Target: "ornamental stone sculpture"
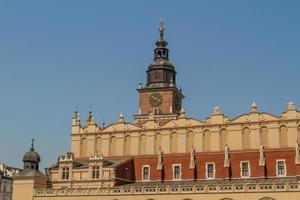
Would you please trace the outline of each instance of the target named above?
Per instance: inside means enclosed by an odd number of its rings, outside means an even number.
[[[295,152],[295,164],[300,164],[300,148],[298,143],[296,141]]]
[[[229,148],[226,144],[225,146],[224,151],[224,167],[229,167],[230,165],[229,152]]]
[[[259,166],[265,166],[265,162],[264,149],[263,145],[261,143],[259,151],[260,152],[259,161]]]
[[[195,150],[193,145],[192,148],[190,152],[190,162],[189,169],[195,169]]]
[[[253,101],[251,105],[251,113],[256,113],[257,111],[258,106],[257,106],[256,102]]]
[[[162,170],[163,164],[163,159],[162,161],[163,155],[163,150],[162,152],[161,147],[159,147],[158,154],[158,159],[157,170]]]

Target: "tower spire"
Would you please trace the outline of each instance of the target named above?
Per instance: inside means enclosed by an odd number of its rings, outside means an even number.
[[[165,39],[164,37],[165,29],[163,17],[161,17],[160,20],[160,24],[158,29],[159,33],[159,38],[156,42],[156,47],[154,50],[154,61],[148,66],[147,75],[147,81],[146,88],[155,88],[160,87],[158,88],[167,87],[172,87],[176,86],[176,72],[174,67],[169,61],[169,50],[167,47],[168,43]]]
[[[31,150],[34,151],[34,138],[32,138]]]
[[[159,29],[160,35],[160,36],[157,42],[156,43],[157,48],[164,48],[166,49],[167,44],[168,46],[168,42],[164,40],[164,32],[165,30],[163,18],[161,17],[160,21],[160,25],[158,31]],[[165,59],[169,59],[168,58],[167,54],[165,58],[164,56]],[[157,58],[156,56],[155,58]]]
[[[163,20],[163,18],[161,15],[160,24],[159,30],[160,32],[160,39],[163,40],[164,31],[165,31]]]

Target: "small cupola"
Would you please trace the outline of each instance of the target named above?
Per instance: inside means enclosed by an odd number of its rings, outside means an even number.
[[[168,43],[164,38],[164,32],[165,30],[162,18],[160,22],[159,33],[160,31],[160,36],[157,42],[155,43],[157,47],[154,49],[155,55],[154,53],[154,57],[155,61],[157,59],[164,59],[168,60],[168,54],[169,50],[165,47],[169,44]]]
[[[24,166],[24,170],[39,170],[39,166],[40,160],[41,162],[40,156],[34,149],[34,139],[32,139],[32,144],[30,150],[24,154],[23,158]]]

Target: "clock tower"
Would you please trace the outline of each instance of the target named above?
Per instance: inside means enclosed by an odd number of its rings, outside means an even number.
[[[147,82],[144,88],[141,84],[138,89],[139,95],[139,113],[135,117],[136,122],[142,122],[149,119],[149,115],[153,116],[154,120],[165,121],[171,119],[176,119],[182,107],[182,100],[184,97],[180,89],[177,88],[176,83],[176,73],[175,68],[169,61],[169,49],[167,48],[168,42],[164,38],[164,31],[165,31],[162,19],[161,20],[159,29],[160,37],[156,43],[156,47],[154,50],[154,59],[152,63],[148,66],[147,75]]]

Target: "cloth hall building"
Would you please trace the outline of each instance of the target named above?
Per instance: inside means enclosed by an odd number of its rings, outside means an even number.
[[[71,151],[59,156],[57,163],[47,168],[45,174],[39,171],[40,157],[33,147],[24,156],[24,170],[14,177],[13,200],[123,200],[127,199],[146,200],[160,200],[168,198],[178,200],[300,200],[300,113],[293,102],[289,103],[285,111],[279,117],[265,112],[259,112],[258,107],[254,101],[249,108],[249,112],[231,119],[225,116],[219,107],[215,107],[211,115],[202,121],[187,116],[182,106],[184,96],[181,90],[177,86],[175,68],[169,60],[168,44],[164,37],[164,28],[162,20],[159,29],[160,35],[154,50],[154,59],[147,69],[146,86],[140,85],[137,90],[139,95],[139,111],[134,117],[134,123],[128,123],[121,113],[115,123],[104,127],[98,125],[91,111],[86,120],[82,120],[76,110],[72,118],[71,139]]]

